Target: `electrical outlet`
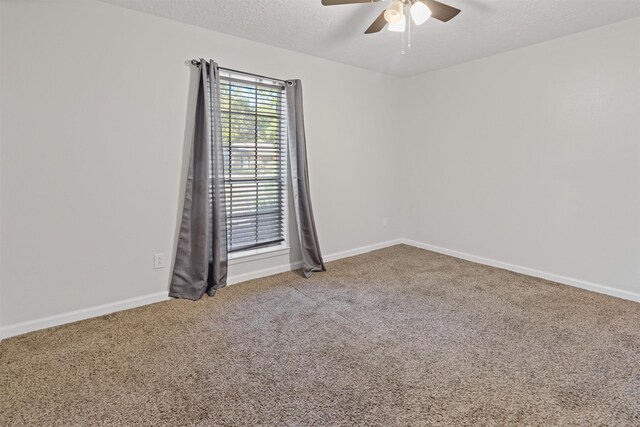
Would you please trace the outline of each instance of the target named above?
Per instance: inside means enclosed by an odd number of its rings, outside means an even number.
[[[165,268],[165,257],[164,253],[159,253],[154,255],[154,269],[158,269]]]
[[[383,217],[382,222],[382,226],[386,228],[388,225],[388,219],[387,217]]]

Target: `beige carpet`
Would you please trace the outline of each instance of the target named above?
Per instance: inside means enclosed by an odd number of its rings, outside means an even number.
[[[640,304],[596,294],[402,245],[330,263],[328,272],[306,280],[291,272],[225,288],[215,297],[196,302],[170,301],[13,338],[0,343],[0,426],[186,425],[309,426],[340,425],[535,426],[640,426]]]

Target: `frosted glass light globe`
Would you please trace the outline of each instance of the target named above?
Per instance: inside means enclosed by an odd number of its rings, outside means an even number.
[[[419,0],[411,5],[410,12],[411,16],[413,20],[416,25],[420,25],[430,18],[432,14],[431,10],[428,8],[426,4]]]
[[[392,23],[388,25],[388,30],[394,32],[404,32],[406,27],[406,20],[404,15],[403,14],[401,18],[399,21]]]
[[[403,3],[399,0],[395,0],[388,6],[384,13],[384,18],[389,24],[396,23],[401,20],[403,13]]]

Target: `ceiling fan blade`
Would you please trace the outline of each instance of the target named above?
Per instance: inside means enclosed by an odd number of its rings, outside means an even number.
[[[447,22],[448,21],[460,13],[461,10],[456,8],[439,2],[435,0],[420,0],[428,6],[432,13],[432,17],[439,20],[443,22]]]
[[[367,3],[376,2],[380,0],[322,0],[321,4],[325,6],[338,5],[348,4]]]
[[[369,27],[365,32],[365,34],[369,34],[378,32],[382,30],[387,23],[387,22],[384,17],[384,11],[385,13],[384,9],[380,14]]]

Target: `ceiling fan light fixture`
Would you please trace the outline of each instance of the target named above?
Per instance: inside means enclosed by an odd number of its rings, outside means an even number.
[[[384,18],[389,24],[393,24],[399,22],[403,16],[403,2],[399,0],[394,0],[386,9],[384,13]]]
[[[411,5],[410,12],[414,23],[419,26],[429,19],[431,17],[432,13],[426,4],[419,0],[417,0]]]
[[[406,27],[406,20],[404,15],[403,13],[400,20],[396,22],[388,24],[388,30],[394,32],[404,32]]]

